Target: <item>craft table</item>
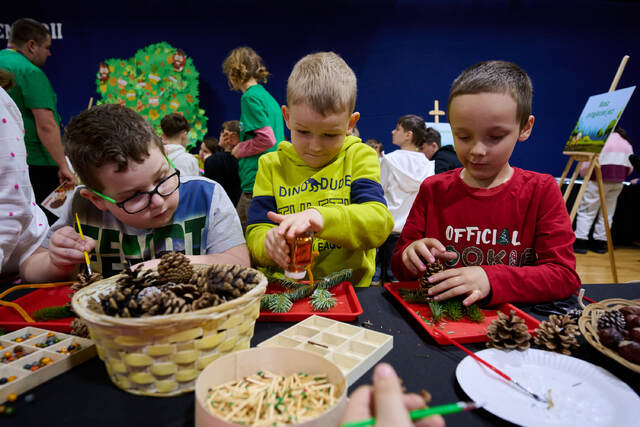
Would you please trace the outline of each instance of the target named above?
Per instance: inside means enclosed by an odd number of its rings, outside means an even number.
[[[139,397],[122,391],[112,384],[101,361],[96,357],[64,374],[49,381],[32,390],[35,396],[33,404],[24,402],[23,396],[13,403],[16,413],[10,417],[0,416],[0,425],[37,426],[192,426],[194,422],[194,394],[170,398]],[[455,368],[466,355],[454,346],[438,346],[417,323],[393,298],[384,288],[373,287],[369,288],[358,288],[356,292],[365,313],[352,323],[360,327],[366,321],[371,323],[370,329],[394,335],[394,348],[382,359],[394,366],[409,391],[427,390],[433,395],[432,406],[467,399],[455,380]],[[640,394],[640,375],[627,369],[593,349],[588,343],[584,343],[574,355],[604,368],[631,386],[636,392]],[[640,283],[635,284],[585,285],[586,295],[595,300],[600,300],[615,297],[630,299],[640,298]],[[447,426],[511,425],[483,410],[446,416]],[[293,323],[257,322],[255,329],[252,346],[291,326]],[[370,370],[352,387],[372,382]],[[466,344],[473,351],[483,350],[484,344]],[[524,310],[538,318],[527,306],[521,306]],[[568,300],[575,302],[575,297]]]

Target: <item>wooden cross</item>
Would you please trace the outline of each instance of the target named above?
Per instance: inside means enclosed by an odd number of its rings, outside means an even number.
[[[445,115],[445,111],[439,110],[439,101],[435,99],[434,104],[434,109],[428,112],[429,115],[431,115],[435,116],[434,121],[435,123],[439,123],[439,117],[440,115],[444,116]]]

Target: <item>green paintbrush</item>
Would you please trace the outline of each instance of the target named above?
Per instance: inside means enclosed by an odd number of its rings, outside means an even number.
[[[474,402],[459,402],[427,408],[423,408],[410,411],[409,413],[411,420],[418,420],[433,415],[443,415],[455,413],[472,410],[480,407],[482,405],[478,405]],[[362,427],[375,425],[375,418],[372,418],[364,420],[344,423],[340,427]]]

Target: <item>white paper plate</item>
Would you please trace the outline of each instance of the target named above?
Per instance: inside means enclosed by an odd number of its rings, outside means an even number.
[[[588,362],[572,357],[546,351],[531,349],[524,351],[504,351],[493,349],[487,349],[475,353],[480,357],[534,392],[546,397],[550,389],[554,406],[548,410],[546,404],[541,403],[524,393],[495,373],[469,356],[460,362],[456,370],[456,377],[463,390],[474,401],[485,404],[484,409],[508,421],[525,426],[640,426],[640,399],[630,387],[605,370]]]

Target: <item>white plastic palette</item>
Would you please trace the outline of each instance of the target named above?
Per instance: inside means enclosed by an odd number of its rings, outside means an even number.
[[[260,343],[257,347],[282,347],[302,349],[318,354],[337,365],[346,377],[349,387],[370,369],[387,353],[393,348],[393,337],[389,335],[326,318],[314,315],[302,321],[282,332]]]
[[[15,380],[0,384],[0,403],[5,402],[11,393],[21,394],[87,360],[96,355],[96,349],[93,341],[87,339],[33,327],[26,327],[10,333],[0,336],[0,378],[7,378],[15,376]],[[13,353],[18,346],[23,348],[24,356],[9,362],[1,362],[3,356],[8,352]],[[23,368],[27,364],[36,363],[45,356],[53,362],[34,371]],[[46,342],[49,332],[61,341],[46,347],[38,347],[37,345]],[[79,344],[81,348],[75,352],[63,354],[58,351],[67,348],[74,343]],[[33,337],[16,342],[16,340],[27,335],[33,335]]]

